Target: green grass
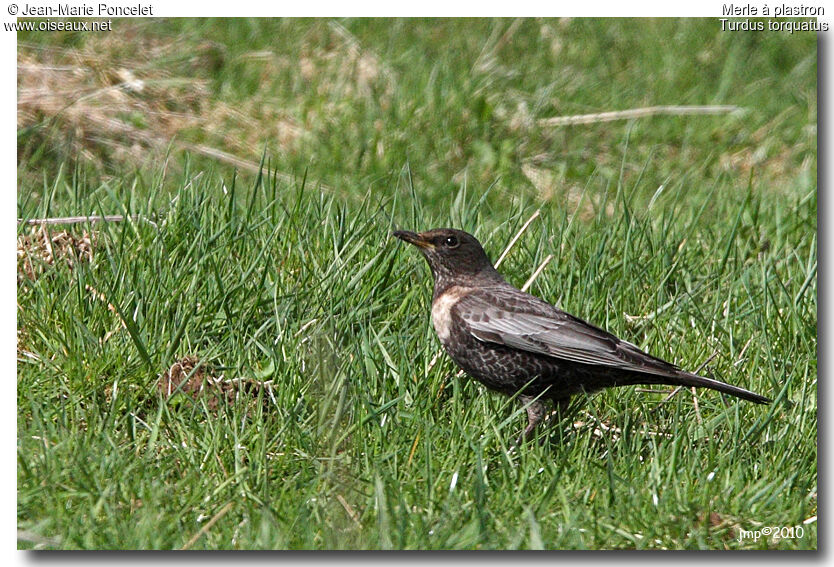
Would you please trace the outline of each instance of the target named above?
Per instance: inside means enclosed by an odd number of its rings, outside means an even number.
[[[46,116],[19,132],[19,218],[124,212],[152,220],[95,225],[94,260],[71,267],[60,261],[18,285],[18,528],[26,531],[19,547],[199,549],[725,549],[816,549],[817,516],[816,47],[812,36],[722,34],[711,20],[589,21],[248,21],[175,20],[122,33],[160,47],[136,74],[204,79],[210,94],[192,109],[199,126],[143,138],[148,156],[137,161],[119,150],[122,140],[68,140],[56,126],[71,113]],[[514,453],[507,449],[526,421],[520,404],[461,378],[446,355],[429,365],[440,347],[429,321],[430,277],[418,253],[389,236],[392,229],[456,226],[477,234],[494,260],[535,210],[541,210],[500,267],[509,280],[520,287],[550,253],[555,256],[529,291],[674,362],[770,396],[772,406],[756,406],[705,391],[682,392],[664,404],[665,394],[622,388],[591,396]],[[556,129],[536,126],[535,119],[657,104],[735,104],[747,108],[745,115],[654,118]],[[163,398],[155,389],[158,376],[187,354],[199,357],[214,376],[244,379],[234,400],[210,408],[217,392]],[[180,144],[214,146],[256,165],[266,147],[265,175],[233,167]],[[740,530],[803,525],[803,538],[740,540]],[[44,34],[26,39],[88,54],[79,39]],[[280,141],[272,120],[277,116],[302,128],[300,136]],[[137,113],[161,107],[154,91],[131,95]],[[117,68],[137,53],[98,45]],[[374,78],[361,76],[355,52],[373,55]],[[190,66],[186,56],[210,41],[211,58]],[[157,125],[150,113],[129,135]],[[23,43],[27,57],[40,48]]]

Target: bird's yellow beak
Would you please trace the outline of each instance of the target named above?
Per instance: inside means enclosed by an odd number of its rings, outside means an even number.
[[[392,235],[404,241],[423,249],[433,249],[434,247],[430,240],[425,239],[421,234],[409,231],[395,231]]]

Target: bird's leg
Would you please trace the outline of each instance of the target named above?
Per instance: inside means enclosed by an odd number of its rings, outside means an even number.
[[[546,413],[546,406],[543,401],[532,396],[520,395],[518,399],[526,408],[528,419],[528,425],[520,435],[516,443],[517,445],[521,445],[525,439],[529,439],[537,425],[542,421]]]
[[[521,445],[523,441],[530,438],[537,425],[543,421],[548,422],[552,417],[556,416],[560,419],[564,417],[570,404],[571,397],[552,400],[556,408],[547,416],[546,402],[540,399],[538,400],[532,396],[518,396],[521,403],[526,406],[528,417],[528,425],[520,435],[516,441],[515,445]]]

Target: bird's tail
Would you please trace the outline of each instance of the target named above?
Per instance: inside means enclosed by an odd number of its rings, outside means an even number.
[[[701,387],[711,389],[749,401],[760,404],[767,404],[772,402],[771,399],[751,391],[716,380],[708,378],[684,371],[680,371],[675,377],[670,377],[667,383],[682,386],[693,387]]]

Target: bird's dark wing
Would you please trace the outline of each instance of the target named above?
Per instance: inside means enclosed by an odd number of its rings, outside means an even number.
[[[502,287],[478,289],[467,295],[455,304],[454,311],[468,327],[470,333],[480,341],[504,345],[513,348],[578,363],[606,366],[620,369],[660,375],[677,374],[677,367],[642,351],[634,345],[523,292]]]

